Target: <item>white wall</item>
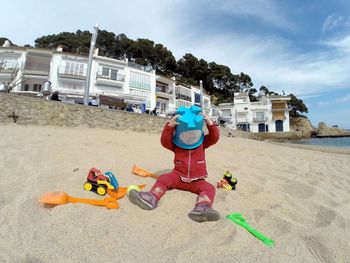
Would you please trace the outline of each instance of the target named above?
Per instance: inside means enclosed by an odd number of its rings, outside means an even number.
[[[27,52],[23,49],[24,50],[19,50],[8,48],[4,48],[0,49],[0,59],[2,59],[6,64],[5,63],[5,68],[14,68],[16,67],[20,69],[17,75],[14,79],[13,83],[18,82],[22,76],[22,70],[21,70],[24,66],[25,61]],[[2,82],[7,82],[10,80],[12,71],[9,70],[6,74],[3,70],[0,75],[0,81],[2,87]],[[14,87],[13,91],[20,91],[21,89],[21,85],[17,85],[19,86]]]

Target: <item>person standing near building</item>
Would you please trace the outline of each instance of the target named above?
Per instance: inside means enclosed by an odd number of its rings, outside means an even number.
[[[57,91],[55,91],[51,96],[50,100],[58,101],[62,101],[59,99],[59,92]]]

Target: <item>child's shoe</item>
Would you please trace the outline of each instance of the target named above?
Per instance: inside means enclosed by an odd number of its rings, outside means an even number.
[[[157,201],[155,197],[152,193],[146,192],[140,192],[136,190],[133,189],[129,191],[129,200],[141,208],[147,210],[152,210],[156,208],[157,206]]]
[[[219,212],[218,212],[205,203],[198,203],[194,208],[188,215],[191,219],[197,222],[214,221],[216,221],[220,219],[220,215]]]

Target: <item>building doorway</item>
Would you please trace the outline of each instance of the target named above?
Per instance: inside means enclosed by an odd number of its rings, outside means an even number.
[[[276,128],[276,132],[283,132],[283,121],[281,120],[277,120],[275,123]]]
[[[266,127],[264,123],[259,123],[258,126],[258,130],[259,134],[261,132],[266,132],[265,126]]]

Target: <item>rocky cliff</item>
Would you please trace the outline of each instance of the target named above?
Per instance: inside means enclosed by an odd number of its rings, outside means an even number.
[[[348,132],[344,130],[339,128],[329,127],[323,122],[320,122],[318,125],[317,133],[317,137],[346,137],[350,136],[350,132]]]
[[[311,124],[309,120],[309,119],[301,117],[290,118],[290,126],[291,130],[297,131],[301,131],[303,139],[304,138],[310,138],[315,129]]]

